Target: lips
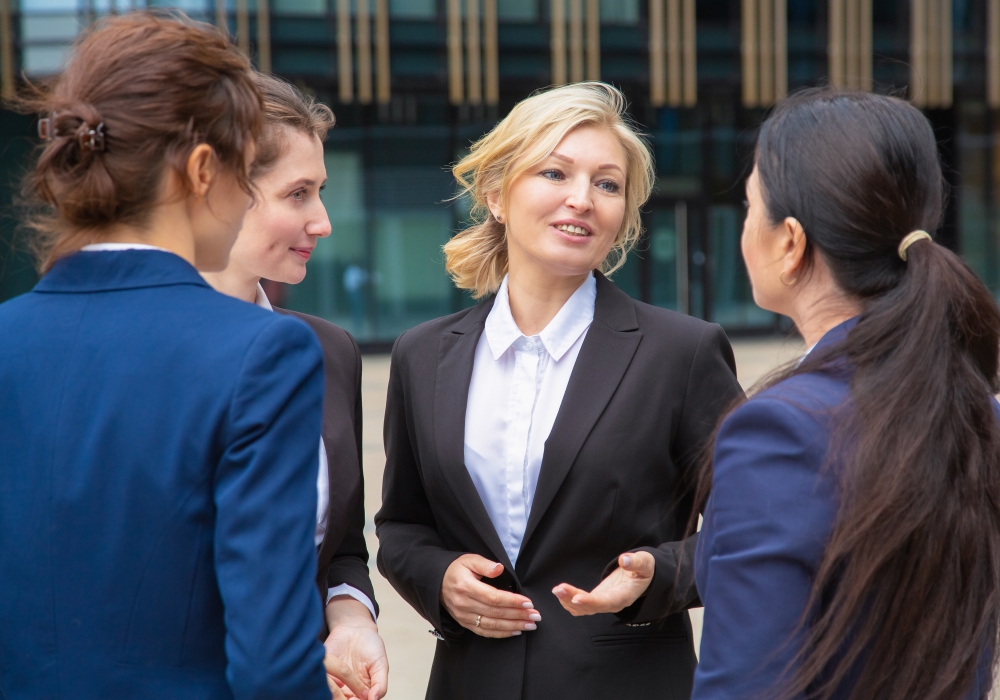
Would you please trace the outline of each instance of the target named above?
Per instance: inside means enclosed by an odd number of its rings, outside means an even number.
[[[305,260],[307,260],[310,258],[312,250],[311,248],[292,248],[291,250]]]

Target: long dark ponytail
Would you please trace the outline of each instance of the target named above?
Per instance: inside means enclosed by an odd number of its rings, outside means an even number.
[[[793,216],[803,225],[812,254],[822,255],[840,288],[862,304],[863,313],[846,340],[773,377],[769,385],[795,374],[852,368],[849,409],[838,419],[830,454],[842,490],[839,512],[813,585],[805,643],[779,696],[805,695],[823,700],[850,687],[850,700],[960,700],[972,689],[979,668],[996,666],[1000,613],[1000,429],[995,406],[1000,358],[1000,311],[991,293],[957,255],[932,241],[919,240],[909,248],[905,262],[896,251],[904,236],[915,230],[935,231],[942,214],[944,189],[935,138],[928,120],[902,99],[817,88],[797,94],[780,105],[761,128],[755,161],[769,218],[775,224]]]

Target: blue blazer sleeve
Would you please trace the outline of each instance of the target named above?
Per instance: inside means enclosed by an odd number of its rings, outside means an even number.
[[[248,351],[231,402],[229,432],[216,475],[214,493],[217,515],[215,538],[215,567],[225,611],[227,678],[236,700],[304,699],[330,700],[323,664],[324,650],[318,640],[322,619],[320,601],[314,581],[317,561],[314,543],[317,470],[316,446],[320,437],[324,385],[321,349],[313,333],[301,321],[278,318],[258,334]]]
[[[802,642],[800,627],[815,573],[836,513],[835,491],[830,479],[821,472],[826,451],[827,431],[813,416],[789,402],[760,396],[743,405],[724,422],[716,441],[712,494],[707,507],[698,551],[699,589],[706,608],[699,664],[696,672],[693,696],[695,700],[757,698],[779,685]]]

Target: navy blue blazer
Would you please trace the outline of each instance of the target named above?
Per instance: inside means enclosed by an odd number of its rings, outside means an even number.
[[[812,373],[795,376],[753,397],[726,418],[716,438],[712,492],[706,507],[695,556],[697,586],[705,609],[699,664],[696,671],[692,700],[748,700],[769,697],[764,691],[777,687],[789,663],[801,646],[802,633],[795,635],[807,603],[812,583],[834,524],[838,503],[835,475],[822,468],[827,457],[831,412],[849,397],[847,373],[837,377]],[[843,340],[855,322],[853,318],[829,331],[816,347],[820,347]],[[969,697],[980,698],[978,686]]]
[[[315,580],[316,447],[320,435],[323,391],[322,356],[317,339],[304,323],[216,293],[184,259],[164,251],[81,252],[59,261],[31,292],[0,305],[0,695],[7,700],[36,699],[329,699],[318,636],[323,620]]]

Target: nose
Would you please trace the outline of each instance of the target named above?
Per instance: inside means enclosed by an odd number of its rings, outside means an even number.
[[[590,210],[593,206],[591,194],[591,186],[589,178],[585,178],[581,177],[574,180],[566,199],[566,206],[578,212],[585,212]]]
[[[329,236],[332,231],[332,226],[325,208],[321,203],[315,214],[306,225],[306,233],[311,236],[322,238]]]

